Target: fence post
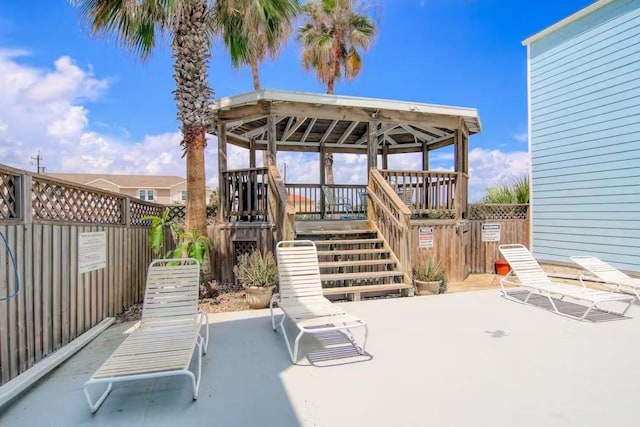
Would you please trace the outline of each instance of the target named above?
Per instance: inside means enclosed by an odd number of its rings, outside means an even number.
[[[20,176],[20,184],[17,191],[16,203],[18,204],[17,214],[19,218],[21,218],[24,224],[28,224],[32,223],[33,216],[32,207],[32,179],[31,175],[25,173]]]
[[[132,225],[131,224],[131,217],[130,210],[131,206],[130,203],[130,199],[129,197],[125,197],[121,206],[122,212],[122,219],[123,225],[128,226]]]

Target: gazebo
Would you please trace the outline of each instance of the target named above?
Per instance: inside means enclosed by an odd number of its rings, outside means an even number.
[[[467,216],[468,160],[468,136],[481,132],[480,120],[476,109],[391,100],[286,91],[262,90],[215,100],[211,105],[218,143],[220,206],[217,223],[218,233],[214,238],[223,252],[222,269],[228,273],[237,254],[253,246],[272,250],[275,240],[296,238],[296,222],[321,221],[338,218],[348,220],[360,217],[379,232],[393,250],[404,271],[408,271],[411,253],[415,249],[411,244],[412,228],[426,224],[460,226]],[[327,183],[323,165],[326,153],[351,153],[367,155],[368,185],[338,185]],[[318,183],[292,184],[284,182],[277,160],[278,151],[319,152],[320,174]],[[422,153],[422,171],[395,171],[387,169],[389,156],[398,153]],[[429,171],[429,155],[434,150],[454,145],[454,172]],[[249,169],[229,170],[227,166],[227,144],[247,148],[249,155]],[[256,167],[256,155],[258,151],[266,152],[267,163],[261,168]],[[349,201],[331,206],[336,199]]]

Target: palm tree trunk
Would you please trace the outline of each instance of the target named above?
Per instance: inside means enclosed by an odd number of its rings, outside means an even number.
[[[253,61],[250,64],[253,80],[254,90],[258,91],[259,90],[261,89],[260,84],[258,67],[257,62]]]
[[[205,168],[204,149],[206,145],[205,133],[210,119],[208,106],[212,92],[208,85],[208,65],[210,55],[205,21],[207,14],[207,0],[185,0],[184,13],[176,23],[174,36],[171,47],[174,60],[174,79],[176,83],[175,98],[177,103],[178,115],[182,125],[183,138],[182,145],[186,156],[187,184],[187,206],[185,231],[194,231],[206,235],[207,228],[206,215]]]
[[[250,66],[252,74],[254,90],[258,91],[261,89],[260,84],[259,73],[258,66],[256,61],[251,61]],[[262,150],[263,167],[268,167],[268,154],[267,150]]]
[[[189,147],[186,151],[187,175],[187,196],[185,231],[196,231],[201,234],[207,235],[206,206],[205,165],[204,150],[206,146],[205,129],[197,126],[184,131],[184,146]]]

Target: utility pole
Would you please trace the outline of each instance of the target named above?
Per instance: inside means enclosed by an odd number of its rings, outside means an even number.
[[[284,163],[283,161],[284,177],[284,181],[286,184],[287,180],[287,165],[286,160]]]
[[[36,173],[40,174],[45,172],[45,166],[41,166],[41,160],[43,160],[43,159],[40,153],[40,150],[38,150],[37,156],[31,157],[31,160],[35,161],[36,169]],[[33,161],[32,164],[34,164]]]

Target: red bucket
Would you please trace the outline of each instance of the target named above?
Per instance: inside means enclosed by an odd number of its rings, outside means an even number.
[[[496,274],[501,275],[506,275],[508,274],[510,270],[510,266],[509,265],[506,261],[500,260],[496,260],[495,263],[495,268]]]

